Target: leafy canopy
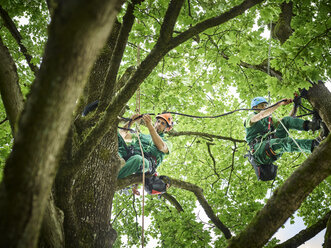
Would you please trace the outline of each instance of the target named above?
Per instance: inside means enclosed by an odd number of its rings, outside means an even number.
[[[268,25],[279,18],[281,0],[265,1],[261,6],[252,8],[239,17],[217,27],[209,29],[170,51],[157,66],[141,86],[141,113],[159,113],[165,111],[171,111],[196,115],[216,115],[236,109],[248,107],[251,99],[256,96],[267,96],[270,91],[271,103],[286,97],[292,97],[295,91],[308,85],[307,79],[314,81],[330,77],[330,58],[329,54],[330,42],[327,35],[330,28],[330,20],[327,9],[329,3],[323,0],[305,1],[294,1],[292,25],[294,32],[282,46],[278,40],[269,40]],[[167,137],[173,144],[173,148],[159,169],[159,173],[190,182],[203,188],[205,197],[219,218],[237,235],[264,204],[272,191],[285,181],[300,163],[304,160],[304,156],[297,154],[283,156],[279,162],[279,173],[275,182],[261,182],[257,181],[253,170],[243,156],[247,148],[245,143],[235,143],[227,140],[206,138],[195,136]],[[223,247],[226,242],[224,236],[211,222],[205,223],[198,217],[196,212],[198,205],[196,198],[192,193],[173,187],[167,192],[176,198],[185,211],[180,213],[168,202],[148,195],[145,210],[151,222],[146,232],[147,242],[156,238],[160,247]],[[129,66],[137,65],[137,47],[140,46],[140,55],[143,59],[152,49],[157,39],[168,2],[164,0],[145,0],[135,10],[136,21],[130,34],[129,39],[121,65],[120,74]],[[23,38],[23,43],[31,54],[35,65],[39,65],[47,35],[46,30],[50,19],[45,2],[15,0],[0,3],[13,18]],[[119,234],[115,247],[122,247],[125,239],[125,247],[133,247],[140,242],[140,224],[137,224],[136,215],[141,215],[141,199],[117,193],[114,200],[113,213],[113,226]],[[237,112],[231,115],[216,119],[198,119],[175,116],[175,131],[197,131],[244,140],[245,136],[243,122],[248,112]],[[242,1],[202,1],[193,0],[185,2],[175,27],[175,35],[202,21],[217,15],[240,3]],[[327,179],[306,199],[299,212],[308,226],[313,223],[327,212],[330,205],[330,178]],[[28,67],[14,40],[6,28],[1,27],[0,35],[16,62],[21,87],[24,94],[28,93],[34,76]],[[3,169],[5,158],[9,154],[12,141],[8,121],[0,128],[0,165]],[[253,67],[249,68],[245,65],[265,65],[269,58],[271,67],[282,75],[282,82]],[[135,110],[135,96],[127,103],[131,109],[124,114],[129,117]],[[289,112],[290,106],[276,112],[279,117]],[[293,132],[295,137],[312,137],[315,135]],[[1,102],[0,109],[0,121],[6,117],[4,108]],[[268,57],[269,42],[272,56]],[[124,13],[124,7],[119,20]]]

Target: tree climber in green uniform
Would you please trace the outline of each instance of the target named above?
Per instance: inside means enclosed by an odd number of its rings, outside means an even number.
[[[171,143],[164,139],[164,132],[170,131],[173,126],[173,120],[170,114],[164,113],[166,114],[160,114],[156,116],[156,121],[154,127],[150,115],[142,115],[143,120],[150,133],[149,135],[143,134],[138,134],[141,141],[145,159],[145,167],[144,172],[154,174],[156,169],[160,165],[165,155],[170,153]],[[118,176],[119,179],[123,178],[136,173],[142,173],[143,163],[143,158],[142,156],[138,138],[135,134],[131,134],[128,129],[130,121],[123,126],[127,129],[121,129],[118,134],[119,155],[126,161],[124,166],[120,170]],[[139,120],[139,114],[136,114],[131,117],[131,124]]]
[[[284,129],[283,124],[288,130],[293,129],[305,131],[312,130],[314,131],[320,129],[320,121],[310,121],[292,117],[294,109],[291,111],[290,115],[281,119],[282,124],[270,116],[279,107],[292,103],[292,99],[284,99],[273,106],[267,109],[268,104],[266,99],[262,97],[255,97],[251,103],[251,108],[257,110],[250,114],[245,121],[244,125],[246,129],[246,140],[250,147],[254,160],[258,168],[261,165],[271,165],[276,160],[281,157],[284,152],[301,152],[301,151],[309,153],[319,144],[319,141],[315,139],[296,139],[297,144],[289,137],[287,131]],[[260,180],[259,175],[260,171],[256,174]],[[271,180],[272,178],[265,180]]]

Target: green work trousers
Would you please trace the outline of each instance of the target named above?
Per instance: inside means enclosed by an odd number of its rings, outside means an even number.
[[[300,152],[302,151],[307,153],[311,153],[312,143],[313,139],[295,139],[295,140],[301,148],[299,148],[292,139],[293,138],[288,137],[288,134],[281,123],[279,123],[276,129],[275,138],[268,140],[266,140],[260,143],[255,144],[254,149],[255,150],[254,157],[255,161],[259,164],[270,164],[276,160],[270,157],[266,154],[265,148],[268,142],[269,142],[271,148],[276,154],[277,159],[281,157],[284,152]],[[303,126],[304,120],[291,117],[287,116],[289,117],[284,117],[281,121],[288,130],[292,129],[304,131]]]
[[[118,176],[119,179],[124,178],[130,175],[137,173],[142,173],[143,163],[143,159],[141,155],[139,154],[135,154],[127,159],[125,164],[120,170]],[[120,134],[118,132],[118,138],[119,154],[122,158],[126,158],[128,154],[127,150],[127,146],[124,140]],[[144,159],[145,163],[145,170],[143,171],[148,172],[149,170],[149,162],[146,158]]]

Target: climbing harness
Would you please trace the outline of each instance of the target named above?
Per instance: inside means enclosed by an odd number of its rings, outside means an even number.
[[[272,25],[272,21],[270,21],[270,32],[269,41],[268,56],[267,72],[267,73],[270,77],[270,65],[271,49],[271,41]],[[269,101],[270,99],[270,93],[269,95]]]

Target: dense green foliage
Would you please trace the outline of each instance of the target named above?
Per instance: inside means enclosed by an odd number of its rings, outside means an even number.
[[[303,1],[294,1],[292,25],[294,32],[282,46],[276,39],[269,40],[268,24],[278,19],[281,0],[272,0],[251,9],[244,14],[222,25],[206,31],[169,52],[141,86],[141,113],[159,113],[165,111],[172,111],[195,115],[218,115],[235,109],[248,107],[252,98],[259,95],[268,97],[268,91],[272,102],[291,96],[300,88],[309,86],[308,80],[327,80],[330,75],[330,37],[329,33],[331,22],[329,15],[330,3],[325,0]],[[157,172],[203,187],[205,197],[217,215],[233,234],[238,234],[249,222],[270,196],[271,192],[285,181],[288,177],[305,159],[304,155],[294,154],[285,155],[277,162],[279,166],[278,177],[274,182],[265,182],[257,181],[253,169],[244,157],[247,147],[245,143],[235,143],[231,141],[193,136],[167,137],[174,144],[171,152]],[[198,211],[204,211],[198,205],[196,197],[190,192],[171,187],[168,192],[177,199],[185,211],[179,213],[170,203],[161,198],[148,196],[145,205],[146,216],[151,221],[146,231],[146,240],[157,239],[160,247],[224,247],[226,241],[223,235],[211,222],[205,223],[200,219]],[[38,1],[1,1],[2,7],[7,10],[16,23],[23,37],[23,43],[33,57],[33,63],[38,65],[41,59],[49,18],[46,4]],[[137,47],[140,46],[140,56],[142,60],[151,50],[156,41],[168,2],[164,0],[153,1],[149,0],[143,2],[134,12],[139,21],[134,24],[120,69],[122,74],[128,66],[137,65]],[[140,242],[141,228],[136,218],[140,218],[141,208],[141,197],[136,198],[133,203],[133,197],[118,192],[115,196],[113,210],[114,227],[119,236],[116,242],[116,247],[132,247]],[[245,136],[243,122],[248,112],[242,111],[225,117],[214,119],[197,119],[179,116],[175,116],[175,131],[196,131],[244,140]],[[185,2],[175,28],[176,33],[184,31],[195,24],[224,12],[242,1],[192,0]],[[306,199],[299,211],[299,215],[303,217],[307,225],[311,225],[329,210],[331,199],[331,181],[330,176]],[[17,65],[20,82],[24,94],[28,93],[34,75],[28,67],[14,40],[6,28],[1,25],[0,36],[9,49]],[[7,121],[0,129],[0,165],[2,169],[12,141],[9,125]],[[243,63],[251,65],[267,64],[268,58],[269,41],[271,44],[270,66],[282,74],[282,81],[254,68],[247,68]],[[294,138],[314,137],[318,134],[293,132]],[[134,112],[136,99],[134,97],[128,104],[131,109],[124,114],[128,117]],[[277,117],[285,116],[292,108],[288,106],[275,112]],[[3,105],[0,105],[0,121],[6,117]],[[23,23],[21,18],[28,18],[28,23]]]

